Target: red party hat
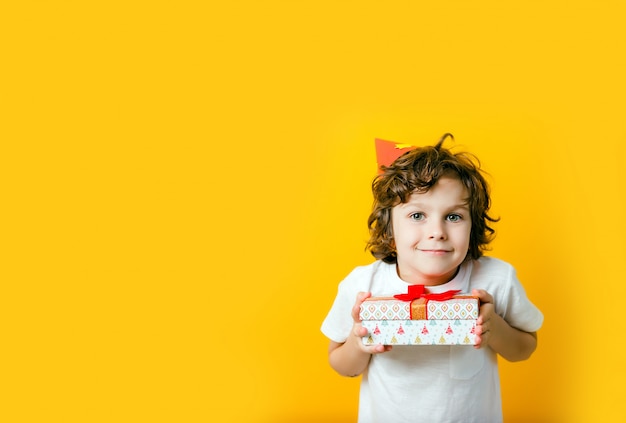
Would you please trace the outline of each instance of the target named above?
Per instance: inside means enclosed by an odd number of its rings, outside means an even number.
[[[376,155],[377,156],[378,172],[382,174],[381,166],[389,166],[399,157],[406,152],[417,147],[407,144],[402,144],[391,141],[388,141],[380,139],[375,139]]]

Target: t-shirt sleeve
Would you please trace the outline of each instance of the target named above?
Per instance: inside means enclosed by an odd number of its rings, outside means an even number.
[[[516,271],[513,266],[508,265],[508,271],[506,289],[500,292],[500,298],[496,298],[496,308],[501,316],[512,326],[518,329],[528,332],[535,332],[542,326],[543,320],[543,314],[530,300],[527,295],[524,288],[518,279]],[[504,307],[498,310],[498,304],[504,304]]]
[[[351,313],[356,301],[357,292],[367,289],[361,286],[363,281],[364,268],[356,268],[343,280],[339,283],[337,294],[331,308],[328,313],[321,326],[322,333],[331,340],[336,342],[343,343],[348,337],[354,323]]]
[[[347,338],[353,325],[353,321],[351,315],[351,311],[356,299],[356,295],[349,296],[345,281],[339,284],[338,291],[332,306],[322,324],[321,329],[322,333],[331,340],[336,342],[343,343]]]

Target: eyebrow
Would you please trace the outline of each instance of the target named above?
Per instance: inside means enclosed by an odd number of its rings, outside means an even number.
[[[467,202],[454,205],[448,208],[451,210],[458,209],[464,209],[469,210],[470,208],[470,204],[468,200]],[[407,202],[402,204],[403,207],[414,206],[420,208],[425,208],[425,205],[419,202]]]

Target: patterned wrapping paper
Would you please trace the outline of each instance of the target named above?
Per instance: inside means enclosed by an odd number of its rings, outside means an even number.
[[[475,345],[475,328],[476,320],[464,320],[458,319],[456,320],[372,320],[363,321],[362,325],[368,329],[369,334],[363,338],[363,344],[368,345],[375,345],[379,344],[388,345]]]
[[[360,316],[361,320],[423,320],[438,319],[448,320],[459,319],[463,320],[470,319],[477,319],[479,311],[478,298],[467,295],[455,295],[451,299],[442,301],[436,300],[428,300],[424,298],[416,299],[412,301],[404,301],[396,299],[392,297],[372,297],[365,300],[362,304],[360,310]]]
[[[363,326],[368,329],[369,334],[363,338],[363,343],[367,345],[381,344],[386,345],[475,345],[475,334],[476,320],[479,314],[479,299],[469,295],[460,294],[444,300],[435,300],[424,298],[417,298],[410,301],[400,300],[393,297],[372,297],[365,300],[362,304],[360,310],[360,316]]]

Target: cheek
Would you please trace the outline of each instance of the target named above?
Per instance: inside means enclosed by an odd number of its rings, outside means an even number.
[[[392,230],[390,231],[388,231],[385,236],[386,236],[389,241],[389,245],[393,248],[396,248],[396,238],[394,234],[396,232]]]
[[[471,234],[469,230],[468,230],[464,232],[462,236],[463,242],[464,245],[469,249]]]
[[[391,240],[391,245],[395,248],[401,247],[407,243],[407,241],[406,236],[402,236],[405,234],[401,231],[395,231]]]
[[[467,228],[463,227],[464,228],[457,228],[454,233],[454,237],[458,245],[462,245],[466,244],[469,246],[470,239],[471,233],[471,228]]]

